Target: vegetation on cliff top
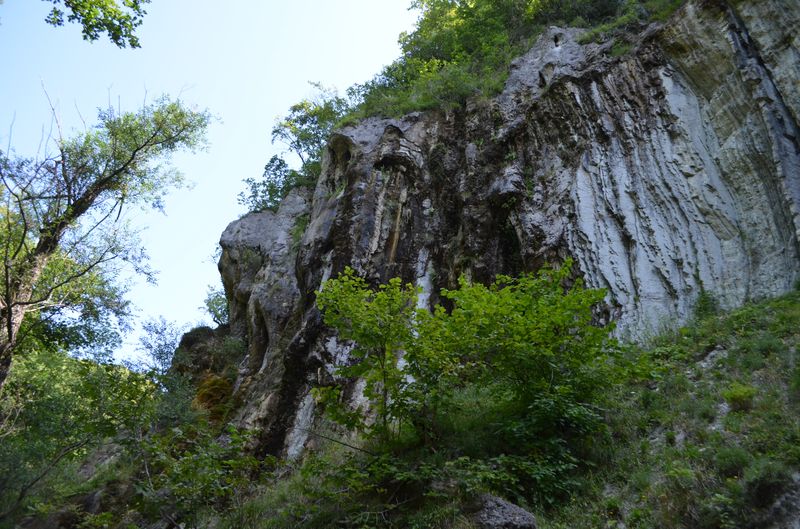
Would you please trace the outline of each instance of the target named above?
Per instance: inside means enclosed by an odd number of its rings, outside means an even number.
[[[295,187],[314,185],[319,175],[323,149],[333,129],[371,116],[396,117],[413,111],[432,110],[448,110],[465,105],[468,98],[493,96],[501,91],[507,78],[512,60],[527,51],[544,28],[550,25],[562,25],[587,28],[586,41],[614,33],[620,33],[620,41],[613,51],[617,53],[629,47],[622,38],[627,30],[636,30],[645,22],[665,19],[685,0],[414,0],[412,7],[420,12],[414,31],[399,36],[402,55],[369,81],[349,87],[345,98],[317,83],[318,95],[293,105],[286,117],[278,121],[272,131],[272,140],[285,144],[291,156],[276,155],[269,160],[260,179],[245,179],[246,191],[240,194],[239,202],[251,211],[275,210],[282,199]],[[299,168],[293,169],[292,159],[299,159]]]

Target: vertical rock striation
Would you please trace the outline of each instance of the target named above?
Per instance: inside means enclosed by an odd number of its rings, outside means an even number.
[[[320,283],[349,265],[375,283],[397,276],[423,287],[422,304],[435,304],[440,288],[453,287],[460,274],[485,282],[498,273],[515,274],[572,256],[587,285],[608,289],[608,313],[623,334],[638,339],[686,319],[700,291],[707,291],[727,307],[789,290],[800,276],[800,137],[797,124],[800,113],[800,3],[769,0],[755,2],[694,0],[663,26],[650,26],[625,56],[612,57],[609,44],[579,44],[580,30],[549,28],[527,54],[515,61],[504,92],[491,100],[477,100],[456,111],[411,114],[400,119],[369,119],[332,135],[313,197],[292,193],[276,213],[253,213],[231,224],[223,235],[220,268],[232,305],[232,331],[248,339],[250,355],[242,365],[237,392],[245,400],[238,420],[262,432],[259,450],[297,457],[307,442],[315,416],[310,386],[330,380],[336,364],[347,360],[347,350],[323,325],[312,301]],[[309,221],[301,239],[292,242],[302,218]]]

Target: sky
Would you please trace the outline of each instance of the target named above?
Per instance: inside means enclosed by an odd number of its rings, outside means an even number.
[[[43,21],[53,3],[36,0],[4,0],[0,5],[0,48],[3,57],[0,78],[0,148],[25,157],[35,157],[52,124],[48,98],[53,102],[66,135],[94,122],[98,108],[111,105],[132,112],[163,94],[181,98],[187,105],[210,111],[216,118],[209,130],[207,151],[195,154],[181,153],[173,158],[174,165],[194,186],[171,193],[165,202],[165,214],[135,211],[135,223],[143,228],[142,241],[159,280],[155,286],[138,279],[128,295],[135,307],[136,322],[160,317],[189,326],[211,322],[202,308],[208,285],[219,286],[219,275],[213,258],[221,232],[245,211],[236,201],[244,178],[261,176],[265,162],[285,147],[269,143],[272,126],[296,102],[315,93],[309,82],[315,82],[344,91],[350,85],[368,80],[399,55],[398,34],[411,30],[417,14],[408,10],[410,0],[182,0],[153,0],[138,32],[141,49],[118,49],[104,37],[93,43],[82,40],[79,26],[71,23],[56,29]],[[121,355],[130,357],[139,341],[137,331],[127,334]]]

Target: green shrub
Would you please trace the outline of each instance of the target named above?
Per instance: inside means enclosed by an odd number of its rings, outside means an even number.
[[[695,317],[699,319],[708,318],[717,315],[719,312],[719,304],[715,297],[706,290],[701,290],[695,302],[695,307],[694,309]]]
[[[713,463],[716,470],[723,478],[731,478],[741,476],[752,460],[752,456],[747,449],[737,446],[725,446],[718,449],[713,457]]]
[[[324,404],[328,417],[349,428],[373,437],[372,450],[392,452],[392,443],[420,442],[429,450],[447,455],[451,446],[462,453],[445,466],[468,491],[487,488],[528,501],[534,499],[548,505],[566,497],[574,484],[571,477],[587,455],[601,444],[604,428],[600,405],[609,385],[623,378],[626,371],[608,334],[611,328],[592,325],[592,307],[603,299],[604,291],[584,289],[580,281],[566,287],[572,263],[516,278],[501,276],[488,287],[461,279],[459,289],[441,292],[453,305],[449,312],[439,305],[431,312],[416,309],[417,289],[396,279],[373,290],[350,269],[323,284],[316,300],[326,323],[338,329],[340,338],[354,341],[350,363],[336,370],[342,382],[357,376],[366,381],[364,393],[378,417],[373,423],[366,422],[363,410],[349,410],[341,400],[342,388],[338,385],[314,389],[319,401]],[[476,417],[488,418],[478,425]]]
[[[733,411],[748,411],[752,409],[753,405],[753,399],[757,393],[757,389],[751,386],[739,383],[740,382],[733,382],[729,388],[723,391],[722,395]]]
[[[788,484],[791,480],[790,473],[786,466],[779,462],[763,456],[753,461],[745,471],[743,479],[744,485],[744,493],[747,504],[758,509],[766,508],[774,502],[780,494],[784,492]]]
[[[253,485],[252,477],[258,469],[268,465],[270,461],[262,462],[247,454],[246,448],[250,437],[248,433],[229,426],[221,436],[213,429],[200,422],[193,425],[184,425],[148,437],[141,448],[141,457],[148,479],[140,484],[139,492],[144,512],[152,517],[159,517],[165,512],[173,511],[177,518],[195,522],[204,509],[223,510],[233,498],[243,496]]]

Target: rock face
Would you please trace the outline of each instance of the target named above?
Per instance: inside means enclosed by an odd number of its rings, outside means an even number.
[[[250,352],[242,365],[237,390],[245,403],[238,420],[262,432],[259,450],[296,457],[307,443],[315,415],[309,387],[330,378],[335,365],[347,358],[347,351],[323,325],[312,301],[321,282],[350,266],[375,283],[398,276],[423,288],[421,304],[433,305],[441,288],[453,287],[460,274],[485,282],[498,273],[516,274],[571,257],[589,286],[608,289],[607,317],[616,320],[621,335],[640,339],[687,318],[700,291],[711,293],[725,307],[790,290],[800,275],[800,36],[800,2],[773,1],[691,1],[663,26],[650,26],[625,55],[613,58],[609,44],[579,44],[580,30],[549,28],[530,51],[514,63],[504,92],[492,100],[478,100],[454,112],[412,114],[400,119],[371,119],[333,134],[313,197],[292,193],[275,213],[253,213],[230,225],[223,235],[220,268],[231,303],[232,332],[246,338]]]
[[[480,497],[481,507],[472,517],[475,524],[481,529],[537,529],[535,518],[531,513],[501,498],[487,494]]]

